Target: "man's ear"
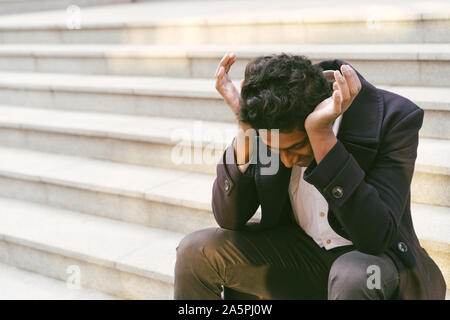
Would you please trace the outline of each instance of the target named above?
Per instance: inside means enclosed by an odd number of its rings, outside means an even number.
[[[244,84],[244,80],[246,79],[242,79],[240,83],[240,88],[242,89]]]

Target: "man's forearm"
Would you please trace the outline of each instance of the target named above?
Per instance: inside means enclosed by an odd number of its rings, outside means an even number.
[[[337,142],[337,139],[331,127],[330,129],[324,132],[307,132],[316,163],[319,164],[322,160],[334,146]]]

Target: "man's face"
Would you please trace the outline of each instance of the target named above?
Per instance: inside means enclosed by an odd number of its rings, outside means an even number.
[[[266,145],[271,148],[271,151],[280,154],[280,159],[287,168],[291,168],[294,164],[303,167],[307,167],[311,163],[314,158],[313,152],[307,136],[306,132],[295,129],[293,131],[286,133],[279,133],[279,144],[278,148],[275,148],[275,142],[273,147],[271,144],[271,131],[267,129],[267,135],[260,133],[261,138]]]

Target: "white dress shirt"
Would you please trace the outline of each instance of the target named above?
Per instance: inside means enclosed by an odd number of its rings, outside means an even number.
[[[352,242],[338,235],[331,227],[328,222],[327,216],[328,212],[328,205],[326,200],[316,188],[314,185],[310,184],[303,179],[303,174],[306,168],[294,165],[292,169],[288,191],[293,211],[295,220],[302,228],[320,247],[324,247],[327,250],[337,247],[352,244]],[[335,120],[333,127],[333,132],[337,135],[342,119],[342,115]],[[240,166],[239,168],[243,173],[248,168],[250,162]]]
[[[330,226],[327,219],[328,207],[327,201],[315,187],[314,185],[310,184],[303,179],[303,173],[307,168],[294,165],[292,169],[289,187],[289,194],[293,211],[294,211],[294,217],[297,222],[310,237],[321,247],[323,247],[327,250],[340,246],[351,245],[352,242],[338,235]],[[342,115],[335,120],[333,127],[333,132],[337,135],[342,119]]]

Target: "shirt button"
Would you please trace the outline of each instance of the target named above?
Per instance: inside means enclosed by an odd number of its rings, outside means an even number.
[[[323,217],[325,216],[325,213],[324,212],[320,212],[320,216]]]
[[[326,242],[328,244],[332,243],[330,242],[332,241],[328,239]]]
[[[342,187],[341,186],[337,186],[332,189],[332,194],[334,198],[339,199],[343,197],[344,191]]]

